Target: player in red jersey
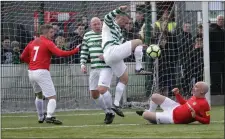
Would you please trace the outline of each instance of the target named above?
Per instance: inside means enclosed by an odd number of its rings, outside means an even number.
[[[136,111],[137,115],[142,115],[144,119],[145,119],[152,123],[157,124],[186,124],[191,123],[195,121],[197,121],[203,124],[209,124],[210,122],[210,107],[205,97],[205,95],[208,91],[208,85],[204,82],[197,82],[194,86],[192,90],[193,95],[190,99],[186,100],[180,95],[179,90],[177,87],[172,90],[174,93],[178,102],[178,103],[174,101],[167,97],[163,96],[159,94],[153,94],[151,98],[150,105],[150,109],[145,111]],[[158,105],[163,109],[163,112],[155,112]]]
[[[63,51],[58,48],[53,42],[52,39],[54,35],[54,31],[52,26],[47,24],[40,26],[41,36],[37,38],[29,43],[24,50],[20,58],[20,59],[25,62],[29,65],[28,76],[29,74],[29,79],[33,87],[35,94],[36,98],[35,103],[38,115],[38,119],[39,123],[43,123],[45,120],[47,124],[48,123],[58,124],[62,124],[62,122],[53,117],[56,107],[56,93],[54,85],[52,81],[51,76],[49,70],[51,59],[52,54],[59,56],[69,56],[78,53],[79,49],[79,47],[76,48],[70,51]],[[43,112],[43,97],[48,98],[49,100],[47,106],[47,118]]]

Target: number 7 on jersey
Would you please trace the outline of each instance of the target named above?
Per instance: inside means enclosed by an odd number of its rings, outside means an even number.
[[[36,61],[37,56],[39,48],[39,46],[34,46],[33,50],[35,51],[34,58],[33,56],[33,61]]]

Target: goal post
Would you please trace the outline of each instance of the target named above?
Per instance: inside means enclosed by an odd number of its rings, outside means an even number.
[[[202,2],[202,14],[203,20],[202,18],[203,22],[203,44],[204,48],[203,46],[204,59],[203,57],[204,61],[204,81],[208,84],[209,88],[208,93],[206,95],[207,100],[210,105],[211,105],[211,95],[210,84],[211,86],[210,77],[210,59],[209,54],[210,56],[209,49],[209,2]]]

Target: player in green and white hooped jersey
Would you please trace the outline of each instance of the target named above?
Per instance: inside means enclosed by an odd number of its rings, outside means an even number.
[[[86,33],[85,33],[82,44],[81,51],[81,61],[80,59],[81,65],[81,70],[83,73],[87,73],[87,69],[85,65],[87,62],[89,56],[90,56],[91,62],[91,67],[89,79],[89,89],[91,93],[92,97],[95,101],[104,111],[106,115],[105,118],[104,123],[106,124],[110,124],[112,123],[115,116],[115,115],[111,108],[112,106],[112,97],[108,89],[109,89],[111,83],[112,75],[112,71],[110,67],[106,65],[103,59],[101,58],[103,54],[103,51],[101,47],[102,40],[101,31],[102,27],[102,23],[100,19],[94,16],[91,20],[91,28],[92,30]]]
[[[121,28],[124,28],[129,22],[130,17],[125,13],[127,6],[120,6],[119,8],[114,10],[106,15],[105,14],[102,32],[102,46],[104,55],[103,56],[106,63],[108,65],[112,68],[113,73],[119,78],[119,81],[116,87],[115,98],[115,100],[112,109],[120,116],[124,117],[124,116],[123,112],[119,109],[119,103],[120,101],[126,85],[127,85],[128,81],[128,76],[127,67],[124,62],[123,59],[131,55],[134,50],[134,52],[136,63],[136,71],[135,69],[136,74],[140,74],[144,75],[152,73],[146,71],[142,68],[143,46],[146,47],[140,39],[135,39],[130,41],[124,42],[124,40],[121,32]]]

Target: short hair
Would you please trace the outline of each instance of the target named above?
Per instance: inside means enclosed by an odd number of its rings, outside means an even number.
[[[43,24],[45,25],[41,25],[40,30],[41,35],[42,34],[46,34],[49,30],[49,29],[53,29],[53,26],[49,24]]]
[[[3,40],[7,40],[10,39],[8,36],[5,36]]]

